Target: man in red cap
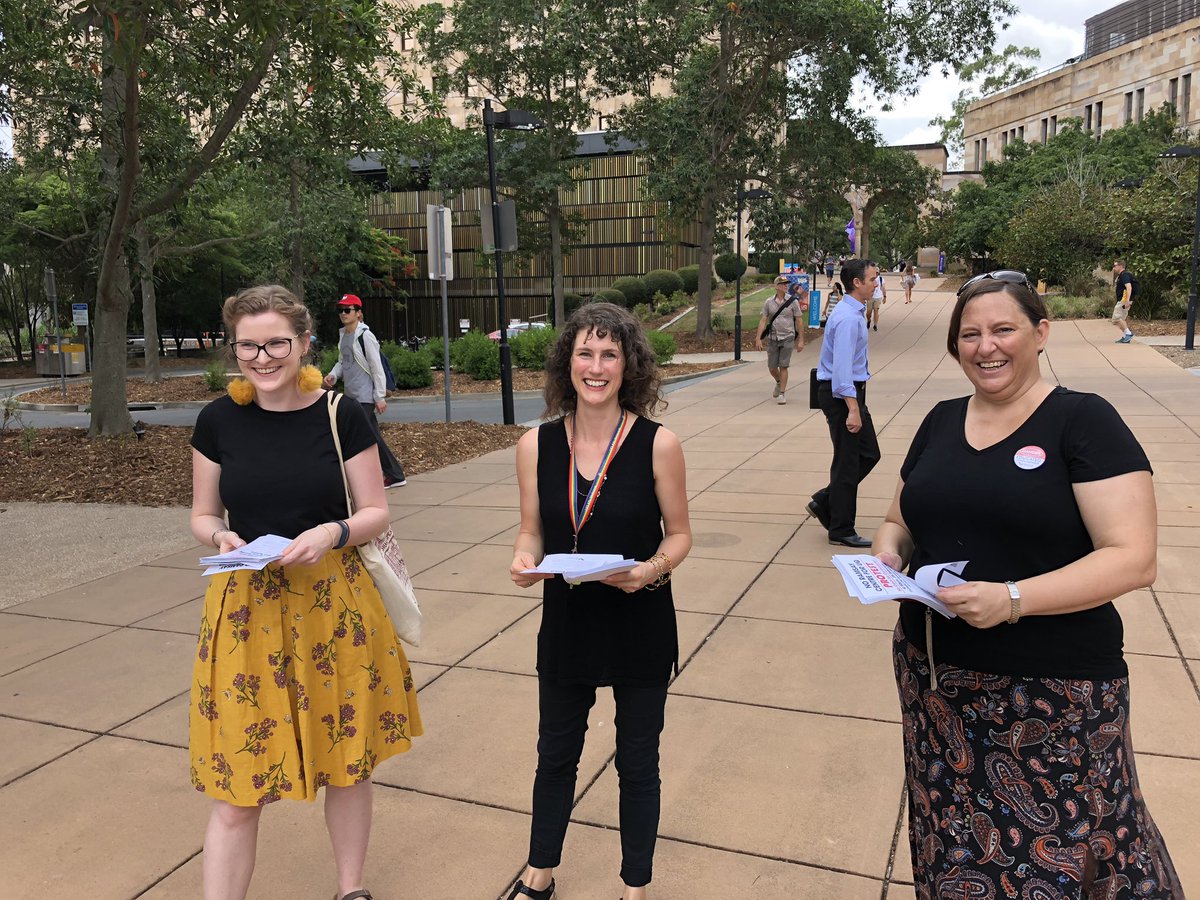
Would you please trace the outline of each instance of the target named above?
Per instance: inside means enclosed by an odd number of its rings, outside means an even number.
[[[386,380],[381,359],[379,342],[363,320],[362,301],[358,296],[345,293],[338,302],[337,309],[342,326],[339,332],[339,360],[324,380],[327,386],[332,387],[340,377],[343,381],[345,394],[361,404],[375,433],[386,488],[403,486],[406,482],[401,464],[387,445],[379,428],[377,416],[386,410]]]

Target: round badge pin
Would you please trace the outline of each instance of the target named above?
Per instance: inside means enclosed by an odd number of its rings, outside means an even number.
[[[1016,466],[1024,470],[1032,470],[1038,468],[1044,464],[1046,460],[1046,453],[1041,447],[1030,445],[1019,449],[1014,455],[1014,462]]]

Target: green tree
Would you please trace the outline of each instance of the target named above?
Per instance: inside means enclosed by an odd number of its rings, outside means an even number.
[[[953,101],[949,115],[936,117],[928,123],[941,129],[940,140],[946,147],[952,160],[962,161],[964,149],[963,127],[966,109],[979,99],[1030,79],[1038,72],[1037,66],[1028,64],[1041,58],[1038,48],[1009,44],[1000,52],[985,51],[982,56],[960,68],[958,75],[961,80],[969,83]]]

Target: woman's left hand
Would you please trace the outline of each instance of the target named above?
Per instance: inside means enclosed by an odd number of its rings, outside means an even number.
[[[640,562],[630,570],[612,574],[602,579],[602,583],[619,588],[627,593],[631,593],[641,589],[658,577],[658,573],[653,566],[646,562]]]
[[[974,581],[941,589],[936,595],[949,609],[973,627],[981,629],[990,628],[1007,621],[1011,614],[1012,607],[1011,598],[1005,585],[999,583]]]
[[[293,565],[311,565],[320,560],[334,546],[335,538],[331,532],[338,532],[337,527],[321,524],[303,532],[286,547],[278,563],[282,566]]]

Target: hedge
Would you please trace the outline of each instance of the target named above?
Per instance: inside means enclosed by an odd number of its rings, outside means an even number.
[[[624,277],[616,279],[612,284],[611,288],[621,292],[625,298],[626,305],[631,308],[648,300],[649,294],[644,283],[640,278],[632,277]]]
[[[643,279],[648,293],[652,296],[657,293],[661,293],[668,297],[678,291],[683,291],[683,282],[681,278],[675,271],[664,269],[655,269],[646,274]]]

